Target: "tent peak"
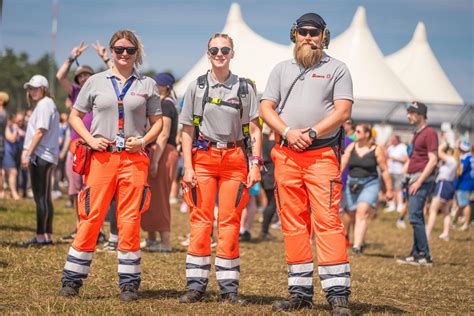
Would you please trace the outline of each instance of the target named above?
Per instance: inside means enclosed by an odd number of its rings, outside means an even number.
[[[367,20],[366,11],[364,7],[363,6],[359,6],[357,9],[352,21],[351,26],[357,28],[366,28],[368,27]]]
[[[226,25],[232,23],[239,23],[243,21],[240,5],[237,3],[235,2],[231,4],[227,18]]]
[[[427,42],[427,37],[426,28],[424,23],[420,21],[417,25],[415,30],[414,33],[412,40],[418,42]]]

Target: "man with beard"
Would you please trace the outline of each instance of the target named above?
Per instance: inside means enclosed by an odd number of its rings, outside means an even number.
[[[292,311],[304,308],[312,308],[313,286],[313,257],[310,242],[310,237],[314,231],[318,262],[318,270],[322,287],[331,306],[333,315],[350,315],[348,300],[350,293],[350,270],[346,250],[343,226],[338,215],[341,193],[341,177],[340,162],[344,133],[341,125],[350,118],[353,100],[351,76],[345,64],[325,54],[323,50],[329,43],[329,33],[322,17],[314,13],[307,13],[300,17],[293,26],[290,36],[295,45],[294,52],[294,59],[282,62],[274,68],[269,78],[261,103],[260,115],[279,137],[279,144],[274,147],[272,155],[275,165],[276,199],[284,236],[286,259],[288,266],[288,282],[289,298],[273,303],[273,311]]]

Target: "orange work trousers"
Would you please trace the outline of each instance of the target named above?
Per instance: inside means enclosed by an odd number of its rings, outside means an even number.
[[[318,265],[328,265],[344,263],[348,261],[342,222],[339,217],[339,207],[342,185],[340,181],[340,172],[336,156],[331,146],[299,153],[284,146],[276,145],[271,154],[275,164],[275,179],[276,183],[275,194],[285,242],[286,259],[288,264],[295,264],[313,261],[311,246],[309,242],[312,228],[316,237],[315,242],[317,249]]]
[[[90,171],[85,177],[85,189],[80,192],[78,198],[78,204],[80,220],[75,238],[72,245],[74,249],[83,252],[95,251],[97,238],[114,194],[116,195],[118,239],[118,250],[128,252],[134,252],[140,250],[140,222],[141,214],[148,209],[150,202],[150,189],[147,183],[148,168],[150,162],[148,157],[144,152],[130,153],[124,151],[115,153],[105,152],[94,152],[91,159]]]

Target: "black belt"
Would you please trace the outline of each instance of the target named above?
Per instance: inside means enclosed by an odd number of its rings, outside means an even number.
[[[125,151],[125,147],[118,147],[113,145],[109,145],[108,147],[107,145],[106,151],[108,152],[112,152],[112,153],[116,152],[120,152]]]
[[[308,150],[312,150],[327,147],[332,147],[338,145],[339,138],[339,134],[338,134],[332,138],[326,139],[315,139],[310,146],[307,147],[304,151]],[[282,140],[284,141],[280,144],[283,146],[289,147],[288,145],[288,141],[286,140]]]
[[[242,140],[237,140],[239,141],[231,142],[223,142],[209,141],[209,144],[213,147],[221,149],[228,149],[238,147],[240,147],[244,145],[244,141]]]

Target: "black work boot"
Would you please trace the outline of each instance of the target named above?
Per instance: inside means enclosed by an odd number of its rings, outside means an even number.
[[[336,297],[330,304],[332,309],[331,311],[331,315],[338,316],[350,316],[351,312],[349,308],[348,298],[346,297]]]
[[[131,284],[126,284],[121,287],[121,291],[120,298],[122,302],[129,302],[138,300],[138,291],[135,285]]]
[[[228,302],[232,304],[237,305],[243,306],[248,304],[248,302],[244,299],[238,296],[239,295],[235,292],[231,292],[229,293],[221,294],[218,299],[219,302]]]
[[[306,308],[311,309],[312,309],[313,305],[312,300],[306,299],[300,295],[292,294],[287,299],[276,301],[273,303],[272,310],[273,312],[288,311],[294,311]]]
[[[63,283],[61,288],[58,293],[58,296],[67,297],[73,297],[78,295],[79,293],[80,285],[77,284],[77,283],[70,281]]]
[[[186,293],[180,296],[179,301],[181,303],[194,303],[202,300],[204,295],[204,292],[200,292],[196,290],[188,290]]]

